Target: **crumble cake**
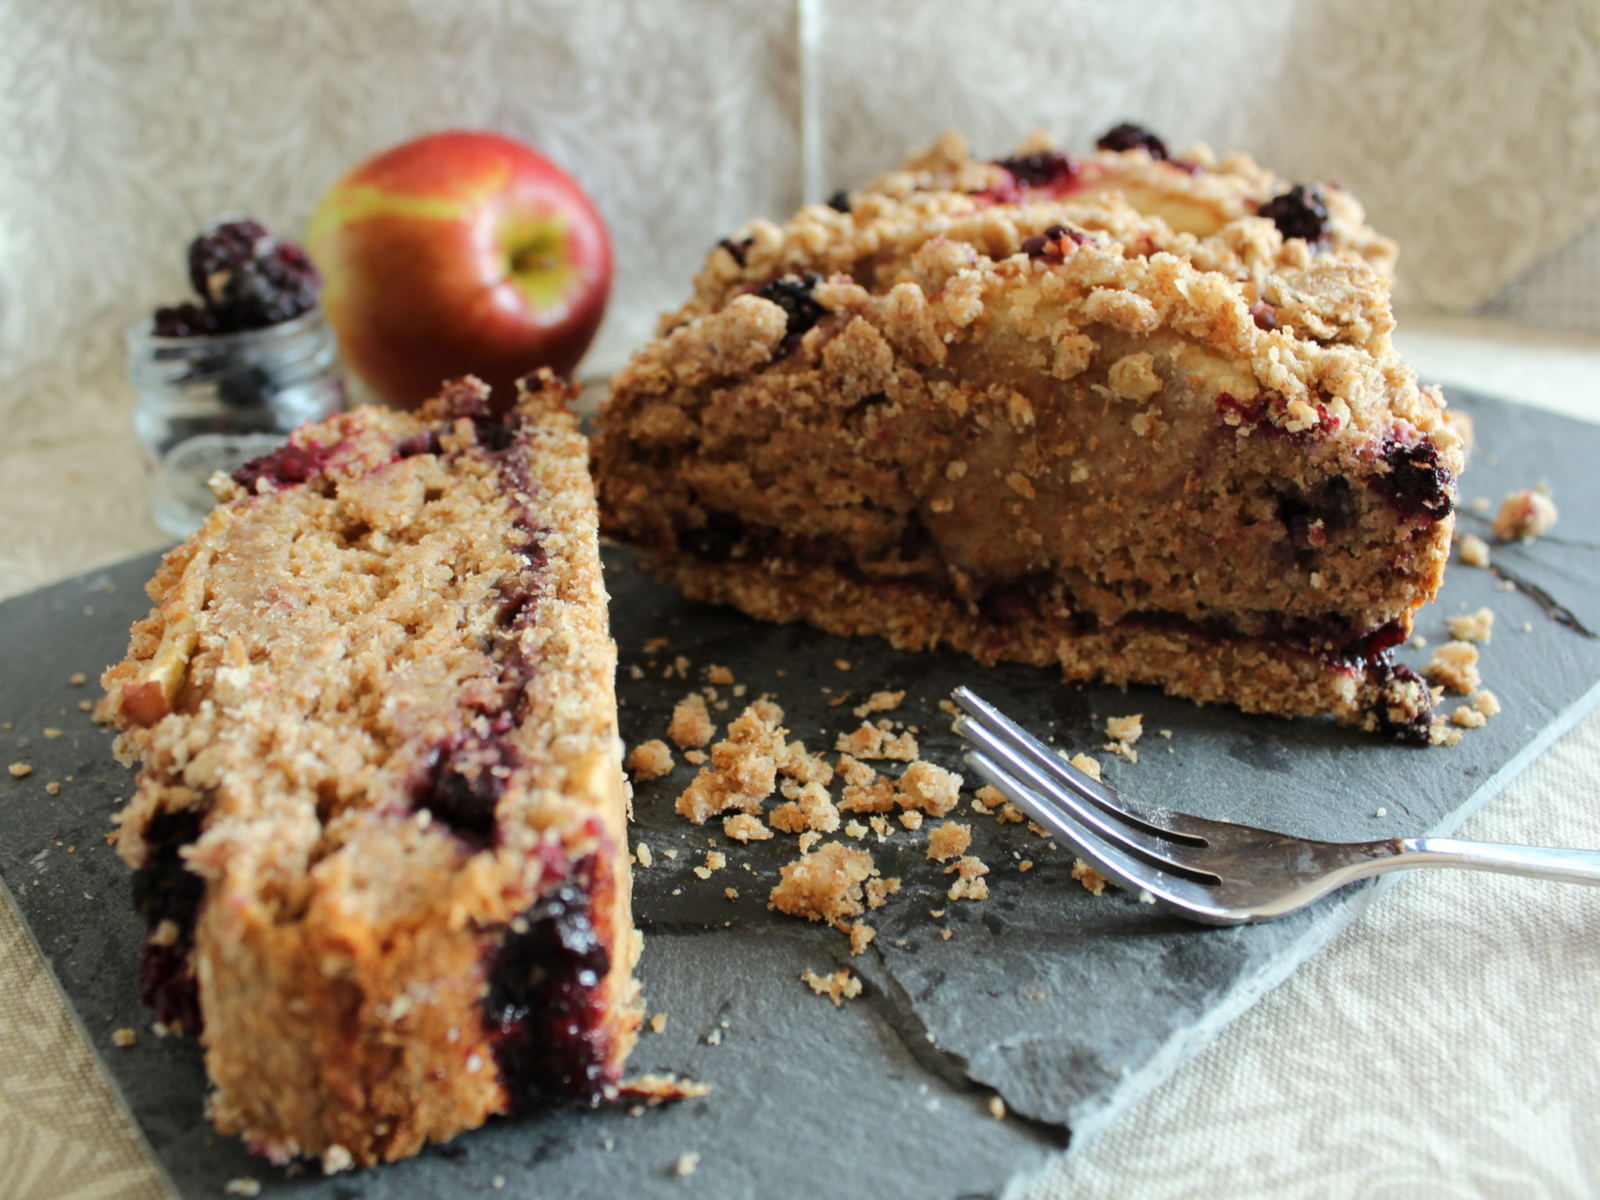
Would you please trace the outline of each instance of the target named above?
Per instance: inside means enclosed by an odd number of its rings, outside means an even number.
[[[510,414],[491,414],[487,388],[472,379],[450,384],[417,415],[362,408],[298,430],[285,447],[213,482],[223,501],[196,535],[167,555],[148,589],[157,607],[133,628],[128,658],[106,672],[103,714],[120,728],[119,756],[142,761],[135,794],[118,818],[117,848],[134,870],[134,896],[149,925],[140,966],[142,991],[159,1021],[202,1041],[216,1126],[276,1161],[312,1155],[330,1169],[396,1159],[502,1114],[557,1098],[592,1104],[613,1096],[640,1018],[614,674],[585,442],[569,409],[570,389],[546,373],[525,383]]]
[[[1436,389],[1422,387],[1393,350],[1387,281],[1362,252],[1361,236],[1287,237],[1268,217],[1246,216],[1202,240],[1109,194],[1095,207],[1049,207],[1041,232],[1020,238],[1028,205],[994,203],[960,214],[913,211],[896,199],[876,229],[871,190],[830,228],[812,208],[794,226],[727,258],[617,378],[600,414],[594,460],[605,532],[639,546],[654,570],[697,599],[733,604],[764,620],[807,621],[836,634],[877,634],[908,650],[945,644],[979,658],[1059,666],[1067,678],[1157,684],[1178,695],[1289,716],[1320,714],[1417,742],[1434,736],[1426,684],[1390,654],[1410,633],[1414,611],[1436,594],[1448,554],[1463,441]],[[922,193],[914,171],[908,196],[972,206],[966,191]],[[1138,148],[1101,152],[1151,170],[1157,161]],[[952,168],[963,183],[990,168],[964,161]]]

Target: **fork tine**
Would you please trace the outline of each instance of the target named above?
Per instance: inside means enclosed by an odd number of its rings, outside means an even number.
[[[1076,824],[1087,828],[1100,838],[1149,861],[1152,865],[1187,872],[1203,872],[1210,882],[1217,877],[1192,862],[1184,861],[1177,843],[1154,836],[1142,822],[1132,823],[1085,799],[1080,790],[1059,786],[1059,776],[1038,762],[1038,754],[1028,754],[980,721],[965,716],[957,718],[956,731],[976,747],[990,766],[997,766],[1033,795],[1031,803],[1018,802],[1035,814],[1042,809],[1064,809]]]
[[[1201,829],[1185,827],[1185,816],[1165,809],[1153,810],[1129,800],[1108,784],[1091,778],[1064,761],[1048,747],[965,686],[953,690],[952,699],[967,713],[968,724],[977,723],[1000,735],[1053,781],[1114,816],[1139,826],[1150,833],[1194,845],[1205,845]],[[961,732],[962,724],[958,717],[957,730]]]
[[[1180,909],[1191,918],[1214,923],[1234,923],[1224,908],[1217,903],[1207,886],[1186,877],[1170,873],[1097,836],[1068,813],[1045,800],[979,751],[967,753],[966,761],[1000,791],[1053,830],[1099,872],[1141,899],[1159,900]]]

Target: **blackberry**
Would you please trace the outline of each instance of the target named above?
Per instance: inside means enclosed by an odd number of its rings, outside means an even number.
[[[1436,521],[1441,520],[1450,514],[1454,506],[1452,486],[1453,475],[1447,464],[1441,462],[1437,447],[1425,440],[1410,445],[1389,437],[1382,447],[1382,458],[1391,467],[1389,475],[1375,477],[1374,482],[1403,515]]]
[[[841,213],[848,213],[852,210],[849,195],[842,189],[832,194],[826,201],[828,206]]]
[[[1330,233],[1329,212],[1325,199],[1319,188],[1296,184],[1287,192],[1259,205],[1258,215],[1271,219],[1285,238],[1298,238],[1314,243],[1324,241]]]
[[[177,305],[158,308],[154,314],[153,333],[160,337],[191,337],[217,333],[217,321],[212,312],[192,302],[184,302]]]
[[[758,297],[778,305],[788,316],[782,352],[788,352],[803,334],[811,328],[824,316],[826,311],[813,297],[812,291],[822,278],[816,273],[808,272],[801,275],[785,275],[766,284],[755,293]]]
[[[1069,155],[1058,151],[1044,151],[1031,154],[996,160],[994,164],[1007,170],[1016,182],[1031,187],[1046,187],[1070,178],[1076,174],[1077,165]]]
[[[1096,141],[1096,149],[1121,152],[1138,148],[1144,148],[1153,159],[1164,160],[1169,156],[1163,140],[1139,124],[1123,122],[1113,127]]]
[[[247,218],[214,225],[200,234],[188,248],[189,280],[216,324],[211,332],[228,333],[262,328],[293,319],[316,305],[321,281],[315,268],[300,246],[276,239],[261,223]]]

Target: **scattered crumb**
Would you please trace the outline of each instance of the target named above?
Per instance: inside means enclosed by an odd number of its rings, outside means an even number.
[[[677,1159],[673,1167],[673,1172],[676,1176],[685,1177],[693,1174],[697,1169],[700,1159],[700,1154],[693,1152],[686,1152]]]
[[[835,668],[841,671],[850,671],[852,668],[851,661],[841,658],[834,661]]]
[[[786,794],[792,789],[792,802],[781,808],[794,808],[800,816],[800,828],[826,833],[835,832],[841,824],[840,809],[836,807],[825,788],[820,783],[810,782],[796,787],[786,784]],[[776,810],[772,821],[776,825]],[[799,832],[798,828],[788,831]]]
[[[646,640],[643,644],[642,649],[647,654],[656,654],[670,646],[670,639],[664,636],[658,636]]]
[[[1473,709],[1486,717],[1494,717],[1502,710],[1496,694],[1486,689],[1473,693],[1469,699],[1469,703]]]
[[[880,691],[872,693],[867,700],[852,710],[856,717],[865,718],[874,713],[890,711],[899,707],[903,701],[906,693],[903,689],[899,691]]]
[[[946,873],[956,873],[958,877],[948,890],[947,895],[950,900],[965,899],[977,901],[988,898],[989,892],[984,876],[988,874],[989,868],[979,859],[974,856],[967,856],[959,859],[946,868]]]
[[[668,727],[668,736],[681,749],[704,746],[711,741],[716,727],[710,718],[704,697],[697,693],[690,693],[678,702],[674,708]]]
[[[244,1176],[230,1179],[224,1185],[224,1194],[232,1196],[255,1197],[261,1193],[261,1184],[256,1178]]]
[[[1098,760],[1084,753],[1073,754],[1067,761],[1072,766],[1081,771],[1097,782],[1102,780],[1102,768]]]
[[[728,667],[716,664],[709,664],[706,669],[706,679],[709,684],[722,686],[731,685],[736,681],[732,671]]]
[[[1465,728],[1477,728],[1487,724],[1487,717],[1476,709],[1468,705],[1461,705],[1452,712],[1450,720],[1456,725]]]
[[[135,1030],[129,1027],[122,1027],[111,1031],[110,1038],[113,1045],[119,1048],[125,1048],[133,1046],[137,1043],[137,1035]]]
[[[1447,617],[1446,623],[1452,637],[1458,640],[1490,644],[1495,613],[1490,609],[1484,606],[1473,613]]]
[[[859,920],[850,925],[848,930],[852,957],[861,954],[876,936],[876,929]]]
[[[705,866],[711,871],[716,871],[725,868],[727,864],[727,857],[722,851],[711,850],[706,853]]]
[[[1487,497],[1477,497],[1471,501],[1469,506],[1473,511],[1482,512],[1486,512],[1491,506],[1491,500]]]
[[[1080,883],[1087,891],[1096,896],[1102,895],[1109,881],[1083,859],[1075,859],[1071,868],[1071,878]]]
[[[94,707],[93,701],[87,700],[80,700],[77,703],[78,710],[86,712],[92,712]]]
[[[1506,495],[1490,526],[1497,539],[1503,541],[1529,541],[1547,532],[1558,522],[1558,513],[1555,505],[1547,493],[1538,489],[1522,489]]]
[[[711,765],[703,767],[675,804],[677,812],[695,824],[702,824],[713,815],[735,808],[753,814],[776,787],[778,760],[786,755],[781,708],[760,699],[745,709],[728,727],[727,737],[711,748]]]
[[[10,763],[8,768],[10,775],[14,778],[22,778],[32,774],[33,768],[30,764],[18,761]]]
[[[649,846],[642,842],[635,847],[634,857],[639,866],[649,869],[653,864],[653,855]]]
[[[61,783],[52,781],[45,784],[45,790],[48,795],[54,796],[59,794],[61,790]]]
[[[826,976],[820,976],[808,968],[798,977],[809,986],[816,994],[826,996],[831,1000],[836,1008],[841,1007],[845,999],[853,999],[862,992],[862,982],[847,969],[842,969]]]
[[[830,842],[782,867],[780,882],[770,892],[771,908],[809,920],[820,920],[839,926],[846,918],[860,916],[864,910],[863,886],[877,871],[870,851],[850,848],[838,842]]]
[[[69,677],[69,683],[73,686],[82,686],[88,681],[84,672],[74,672]]]
[[[740,897],[737,888],[731,887],[724,888],[724,898],[730,901],[735,901]]]
[[[945,862],[965,854],[972,841],[971,830],[969,826],[952,821],[946,821],[928,834],[927,856],[934,861]]]
[[[1425,636],[1418,634],[1412,638],[1411,643],[1412,647],[1416,649],[1424,649],[1429,642]]]
[[[1017,862],[1017,868],[1019,872],[1026,872],[1032,870],[1035,864],[1030,860],[1024,859]]]
[[[1379,807],[1373,813],[1374,817],[1381,818],[1388,816],[1388,811],[1386,807]]]
[[[988,1111],[995,1120],[1003,1120],[1007,1114],[1006,1106],[1002,1098],[998,1095],[991,1095],[988,1101]]]
[[[884,878],[869,878],[865,885],[865,892],[868,909],[882,908],[887,902],[888,897],[899,893],[901,889],[901,879],[897,876]]]
[[[1526,620],[1521,626],[1521,632],[1525,634],[1531,633],[1533,629],[1532,623]]]
[[[868,818],[868,824],[873,833],[881,838],[887,837],[892,832],[885,817],[878,815],[874,815]]]
[[[1490,558],[1488,543],[1482,538],[1472,534],[1466,534],[1459,540],[1458,551],[1459,559],[1466,566],[1485,568],[1489,566]]]
[[[709,755],[702,749],[695,748],[684,751],[684,760],[694,766],[702,766],[709,761]]]
[[[652,1031],[657,1034],[661,1034],[665,1030],[668,1018],[666,1013],[662,1012],[654,1015],[650,1018],[648,1024]]]
[[[764,824],[758,816],[746,813],[738,813],[724,819],[723,830],[725,836],[742,844],[747,844],[752,841],[760,841],[769,840],[774,836],[773,831]]]
[[[816,831],[807,830],[798,837],[798,847],[802,853],[809,853],[822,839],[823,835]]]
[[[1436,648],[1432,660],[1424,669],[1425,674],[1441,683],[1450,691],[1465,694],[1477,688],[1482,681],[1477,667],[1479,652],[1475,645],[1464,641],[1450,641]]]
[[[838,736],[835,749],[859,759],[888,759],[908,762],[917,758],[919,751],[915,737],[908,732],[894,735],[881,726],[865,722],[853,733]]]
[[[1130,745],[1138,741],[1143,732],[1142,721],[1142,713],[1129,716],[1108,718],[1105,726],[1106,736],[1113,741]]]
[[[670,748],[660,739],[652,739],[639,744],[629,755],[625,765],[634,779],[643,782],[659,778],[669,773],[674,766]]]
[[[64,732],[59,728],[51,727],[47,727],[42,730],[43,736],[47,739],[53,739],[61,737]]]
[[[844,826],[844,832],[850,837],[858,840],[866,836],[868,832],[868,827],[855,820]]]
[[[333,1174],[352,1169],[354,1165],[354,1158],[348,1149],[340,1144],[336,1143],[329,1146],[322,1154],[322,1169],[325,1174]]]
[[[898,783],[895,799],[903,808],[920,810],[933,817],[943,817],[953,809],[958,801],[962,778],[956,773],[920,759],[910,763],[904,770]]]
[[[946,927],[939,929],[939,935],[944,940],[950,940],[953,935],[953,931]]]
[[[908,830],[919,830],[923,823],[923,813],[918,810],[903,810],[898,815],[899,823]]]

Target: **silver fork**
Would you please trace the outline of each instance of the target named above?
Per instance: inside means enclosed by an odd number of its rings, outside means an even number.
[[[1600,851],[1527,847],[1437,838],[1392,838],[1356,843],[1323,842],[1135,803],[1076,768],[967,688],[960,686],[951,695],[962,711],[953,727],[972,747],[965,760],[999,791],[1072,846],[1102,875],[1146,900],[1159,903],[1194,921],[1216,925],[1252,923],[1283,917],[1352,882],[1392,870],[1434,866],[1469,868],[1569,882],[1600,884]]]

